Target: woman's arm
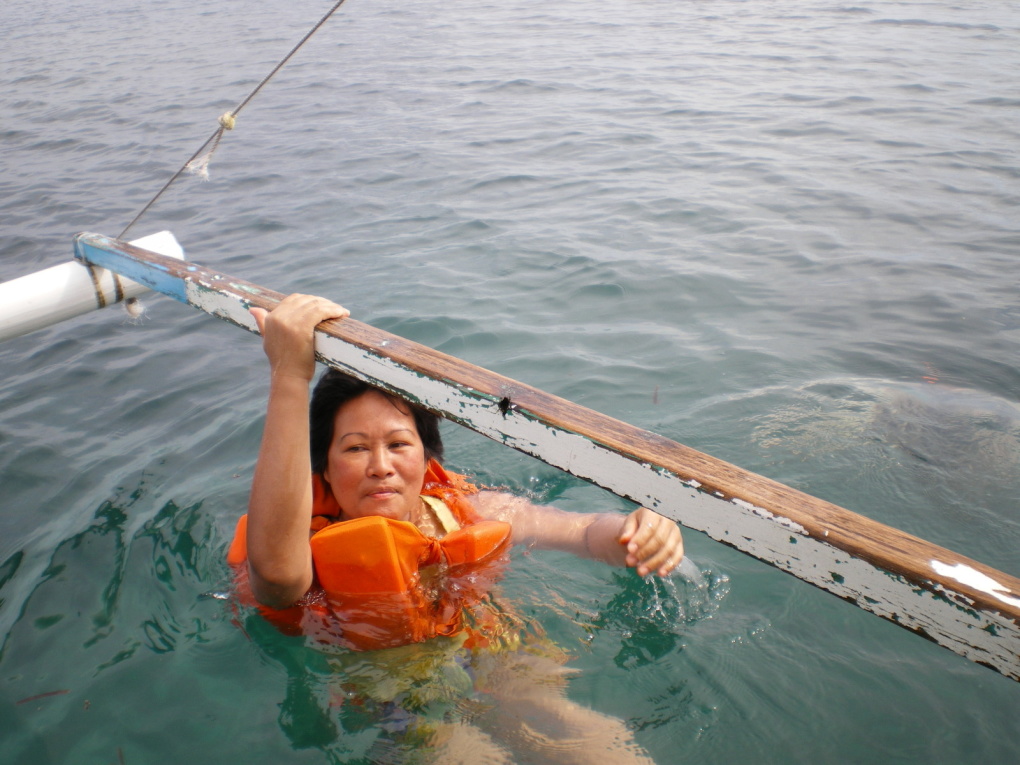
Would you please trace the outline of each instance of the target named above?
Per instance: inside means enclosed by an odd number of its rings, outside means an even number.
[[[484,491],[470,497],[482,517],[508,521],[512,526],[514,543],[564,551],[614,565],[633,567],[641,577],[653,572],[666,577],[683,559],[683,542],[679,527],[676,523],[646,508],[640,508],[628,515],[571,513],[553,507],[536,505],[523,498],[502,492]]]
[[[287,297],[270,313],[257,307],[251,310],[263,336],[264,350],[269,359],[271,372],[270,390],[263,436],[251,488],[247,534],[247,548],[251,587],[255,597],[262,604],[278,608],[291,605],[305,594],[312,583],[313,573],[309,537],[312,503],[311,469],[309,451],[309,385],[314,373],[314,327],[325,319],[346,317],[350,313],[338,305],[322,298],[294,294]]]

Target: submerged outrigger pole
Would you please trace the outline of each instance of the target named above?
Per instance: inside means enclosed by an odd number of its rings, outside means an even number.
[[[394,393],[473,430],[647,507],[927,638],[967,658],[1020,682],[1020,579],[857,514],[669,440],[352,319],[325,322],[315,331],[316,353],[320,361]],[[100,266],[248,330],[258,332],[248,307],[273,308],[284,295],[191,263],[183,263],[99,234],[79,234],[75,240],[75,256],[84,263]]]

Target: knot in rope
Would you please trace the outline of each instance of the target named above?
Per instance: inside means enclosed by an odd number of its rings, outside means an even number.
[[[184,172],[195,174],[207,180],[209,176],[208,169],[211,158],[216,150],[225,131],[234,129],[237,115],[310,38],[340,7],[346,0],[337,0],[332,7],[233,111],[225,113],[218,118],[218,128],[183,166],[175,173],[143,208],[120,234],[118,239],[124,239],[127,233]]]

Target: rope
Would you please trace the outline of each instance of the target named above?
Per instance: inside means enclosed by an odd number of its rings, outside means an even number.
[[[240,112],[297,52],[326,22],[346,0],[338,0],[335,4],[248,95],[235,109],[220,116],[218,121],[220,126],[166,183],[135,217],[119,235],[117,239],[124,239],[127,233],[185,171],[192,172],[208,179],[208,166],[213,154],[217,149],[225,131],[234,129],[236,119]]]

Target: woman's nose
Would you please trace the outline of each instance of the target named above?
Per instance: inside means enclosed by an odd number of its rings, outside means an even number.
[[[369,464],[369,474],[378,477],[391,475],[393,472],[392,462],[389,455],[385,449],[374,449],[371,453],[371,458]]]

